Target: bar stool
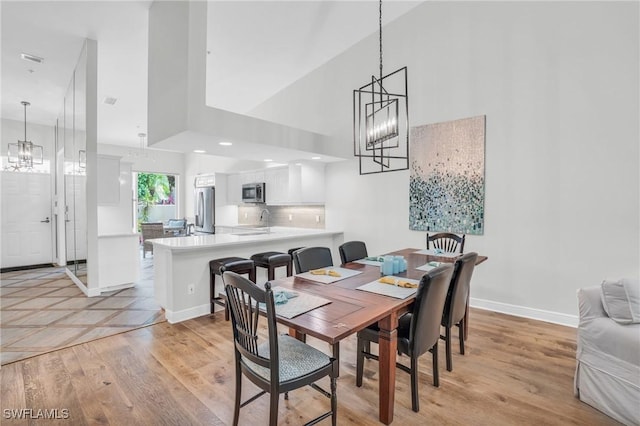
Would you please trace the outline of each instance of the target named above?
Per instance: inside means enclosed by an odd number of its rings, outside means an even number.
[[[287,270],[287,276],[292,276],[292,256],[286,253],[271,251],[267,252],[264,252],[252,255],[251,259],[254,263],[256,267],[262,267],[267,269],[269,282],[275,278],[275,268],[279,267],[286,266]]]
[[[210,287],[211,309],[211,313],[214,313],[214,303],[225,307],[225,320],[229,321],[229,311],[226,302],[226,297],[223,293],[217,297],[215,294],[215,275],[222,276],[223,272],[230,271],[240,274],[249,274],[249,280],[255,283],[256,279],[256,272],[253,260],[240,257],[226,257],[212,260],[209,262],[210,274]]]

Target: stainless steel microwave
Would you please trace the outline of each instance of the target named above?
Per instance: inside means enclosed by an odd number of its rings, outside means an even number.
[[[242,201],[246,203],[265,203],[265,183],[253,183],[249,184],[242,184]]]

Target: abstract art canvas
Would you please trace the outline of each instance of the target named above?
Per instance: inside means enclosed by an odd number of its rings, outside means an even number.
[[[411,164],[410,169],[410,188],[409,225],[411,230],[479,235],[484,233],[484,210],[485,188],[484,170],[485,158],[485,115],[446,122],[425,125],[411,128],[410,139]]]

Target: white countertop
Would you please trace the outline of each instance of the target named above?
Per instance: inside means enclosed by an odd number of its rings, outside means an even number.
[[[258,242],[294,239],[306,236],[321,235],[331,235],[342,234],[343,231],[320,229],[299,228],[277,227],[271,227],[271,232],[267,233],[236,235],[231,233],[202,235],[195,235],[183,237],[162,238],[149,240],[153,245],[174,250],[196,250],[207,248],[248,244]],[[248,230],[242,232],[251,232]]]

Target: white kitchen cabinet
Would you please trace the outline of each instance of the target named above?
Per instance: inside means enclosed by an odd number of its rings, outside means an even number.
[[[325,167],[324,163],[294,163],[286,167],[277,167],[260,170],[227,175],[227,203],[238,205],[242,203],[242,185],[246,183],[253,183],[266,182],[266,204],[271,205],[322,204],[325,202]]]
[[[265,183],[266,187],[265,191],[266,195],[266,204],[271,205],[279,205],[289,202],[289,171],[288,167],[278,167],[276,168],[270,168],[265,170]]]
[[[221,173],[215,173],[215,206],[223,206],[231,203],[228,201],[228,175]]]
[[[233,204],[238,205],[242,203],[242,185],[245,184],[265,182],[265,170],[258,170],[256,171],[251,171],[232,174],[227,175],[226,194],[226,198],[227,204]]]
[[[232,204],[239,205],[242,201],[242,189],[241,174],[229,174],[227,177],[227,203]]]
[[[244,184],[260,183],[265,182],[265,170],[257,170],[255,171],[250,171],[241,173],[241,183]]]

